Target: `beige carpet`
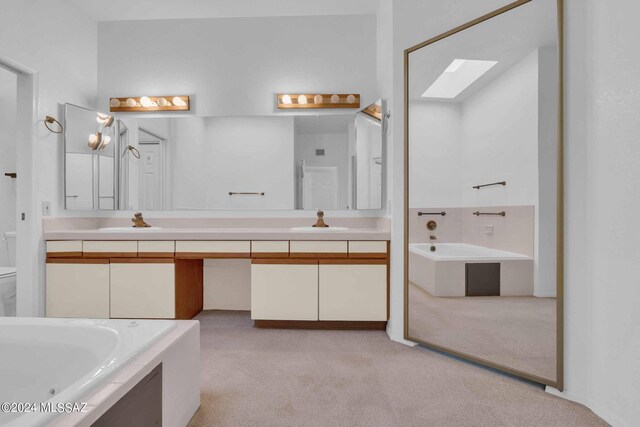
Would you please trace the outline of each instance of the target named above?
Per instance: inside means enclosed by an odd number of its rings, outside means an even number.
[[[551,380],[555,379],[556,367],[556,298],[518,297],[462,297],[450,298],[434,297],[411,282],[409,288],[409,336],[468,354]]]
[[[480,426],[598,426],[607,425],[584,407],[547,394],[539,387],[420,348],[414,348],[392,342],[383,331],[332,331],[266,330],[253,328],[248,312],[207,311],[197,317],[201,322],[202,405],[189,425],[194,426]]]

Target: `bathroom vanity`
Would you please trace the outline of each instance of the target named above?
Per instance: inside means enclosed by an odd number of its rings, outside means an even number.
[[[148,231],[101,231],[94,229],[45,233],[47,252],[46,285],[46,315],[52,317],[191,319],[204,309],[203,269],[205,260],[245,260],[250,269],[250,310],[256,327],[383,329],[388,318],[389,272],[389,246],[388,231],[373,229],[351,229],[339,232],[297,231],[293,229],[204,228],[200,229],[164,229]]]

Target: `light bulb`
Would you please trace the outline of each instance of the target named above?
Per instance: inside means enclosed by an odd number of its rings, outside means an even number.
[[[185,101],[181,98],[177,96],[173,98],[172,101],[174,105],[179,107],[183,107],[187,105]]]
[[[120,107],[121,103],[119,99],[115,98],[112,98],[110,101],[110,107],[115,108],[116,108]]]
[[[347,103],[352,104],[356,102],[356,99],[354,95],[348,95],[347,99]]]
[[[153,103],[148,96],[144,96],[140,98],[140,103],[143,107],[147,108],[153,106]]]
[[[128,98],[126,101],[126,105],[131,108],[132,108],[136,107],[137,103],[134,98]]]
[[[323,103],[323,96],[318,94],[314,96],[314,102],[315,104],[319,104]]]
[[[107,122],[110,118],[110,116],[109,115],[98,112],[97,115],[96,120],[98,123],[103,124]]]
[[[336,94],[335,94],[331,96],[331,103],[333,104],[337,104],[339,101],[339,96]]]
[[[98,138],[96,134],[94,133],[93,133],[89,135],[89,139],[88,139],[90,143],[95,144],[97,142]]]
[[[163,97],[161,97],[157,99],[157,104],[162,107],[166,107],[170,105],[169,101],[165,100],[167,99]]]
[[[303,104],[301,105],[307,104],[307,97],[304,95],[299,95],[297,99],[298,103],[299,104]]]
[[[282,96],[282,104],[284,104],[288,105],[292,103],[292,101],[290,95],[286,94]]]
[[[103,142],[102,145],[103,148],[109,144],[111,140],[112,139],[108,136],[104,136],[102,139]]]

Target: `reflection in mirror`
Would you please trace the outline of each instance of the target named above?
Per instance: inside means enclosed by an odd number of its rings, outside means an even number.
[[[556,0],[535,0],[410,52],[408,64],[408,172],[409,187],[408,232],[407,335],[409,339],[548,384],[557,384],[561,375],[558,371],[556,278],[557,192],[560,168],[558,164],[558,37]]]
[[[115,156],[117,143],[115,135],[116,121],[110,116],[99,113],[95,111],[66,103],[64,132],[65,150],[65,205],[67,209],[82,210],[102,209],[107,210],[115,210],[116,196],[115,181],[116,161]]]
[[[356,114],[223,117],[170,117],[140,118],[129,116],[117,118],[106,125],[97,112],[67,104],[65,141],[67,209],[175,210],[271,210],[312,209],[337,210],[382,208],[383,168],[382,130],[380,124],[381,101]]]

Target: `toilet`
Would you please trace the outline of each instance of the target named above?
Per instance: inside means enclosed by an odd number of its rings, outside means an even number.
[[[15,255],[15,240],[16,236],[15,232],[4,232],[4,244],[8,257],[10,266],[0,266],[0,316],[16,316],[16,278]]]

